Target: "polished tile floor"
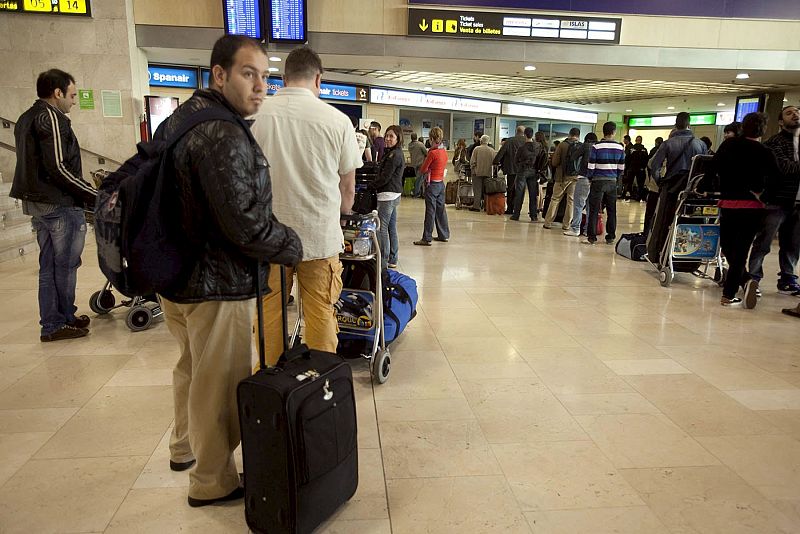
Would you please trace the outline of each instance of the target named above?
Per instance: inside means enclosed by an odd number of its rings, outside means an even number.
[[[360,484],[357,495],[321,530],[328,533],[463,534],[492,533],[800,533],[800,322],[780,314],[780,308],[798,304],[796,298],[778,295],[770,283],[755,310],[721,308],[719,288],[711,282],[679,274],[670,290],[660,287],[649,265],[620,258],[606,245],[589,246],[538,225],[448,209],[453,239],[427,248],[410,245],[421,236],[422,201],[403,199],[400,209],[400,269],[416,278],[420,287],[419,315],[392,348],[394,365],[387,384],[372,386],[365,363],[355,361],[359,418]],[[89,338],[45,345],[38,342],[35,257],[0,265],[0,294],[4,302],[0,323],[0,533],[90,532],[195,533],[247,532],[241,503],[195,509],[186,506],[187,474],[169,472],[167,442],[172,418],[171,371],[178,351],[163,323],[141,334],[129,332],[122,311],[94,319]],[[84,312],[90,294],[103,284],[90,243],[79,276],[79,304]],[[643,204],[619,204],[621,232],[631,231],[642,215]],[[776,272],[776,257],[771,255],[766,272]]]

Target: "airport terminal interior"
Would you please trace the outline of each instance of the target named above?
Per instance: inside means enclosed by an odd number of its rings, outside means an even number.
[[[715,151],[723,141],[723,127],[753,110],[769,116],[765,140],[778,132],[781,108],[800,105],[800,4],[793,0],[638,3],[498,0],[321,0],[295,1],[26,0],[0,3],[0,85],[4,95],[0,113],[0,291],[4,313],[0,313],[0,533],[248,533],[242,499],[194,509],[186,504],[190,471],[170,471],[169,439],[174,424],[172,379],[180,348],[159,316],[140,329],[125,307],[98,314],[89,298],[106,287],[91,225],[78,274],[76,306],[92,319],[88,337],[47,343],[40,341],[38,245],[29,218],[9,193],[16,166],[14,125],[36,98],[36,75],[57,67],[75,76],[79,100],[69,116],[81,146],[85,180],[116,170],[175,108],[208,83],[209,58],[214,42],[226,32],[258,32],[270,56],[269,94],[281,91],[283,66],[290,50],[306,43],[319,53],[325,67],[321,97],[366,130],[372,120],[424,139],[439,126],[451,160],[457,140],[481,131],[496,148],[521,125],[542,133],[549,144],[564,140],[572,128],[601,137],[604,122],[617,123],[616,139],[639,136],[649,152],[658,136],[667,139],[679,112],[689,112],[693,135],[708,137]],[[800,297],[777,292],[778,240],[764,261],[764,277],[756,307],[723,306],[713,264],[699,272],[676,272],[667,280],[652,264],[623,257],[600,234],[597,245],[563,234],[561,221],[548,228],[524,215],[518,220],[447,204],[451,239],[420,247],[426,201],[403,194],[398,211],[399,254],[396,269],[414,279],[420,292],[415,317],[391,346],[391,368],[385,383],[377,382],[366,358],[351,359],[357,412],[358,490],[316,532],[331,534],[556,533],[561,534],[800,533],[800,320],[781,311],[800,307]],[[642,231],[646,203],[619,199],[616,237]],[[460,175],[449,163],[447,182]]]

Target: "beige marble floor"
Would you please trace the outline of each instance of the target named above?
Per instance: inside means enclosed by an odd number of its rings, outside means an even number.
[[[373,387],[363,362],[354,362],[359,423],[360,485],[356,496],[320,530],[327,533],[638,533],[800,533],[800,322],[780,314],[780,308],[798,304],[795,298],[777,295],[771,282],[755,310],[721,308],[717,285],[681,274],[670,289],[661,288],[648,265],[622,259],[604,244],[589,246],[538,225],[448,209],[453,240],[427,248],[411,246],[421,231],[422,201],[402,200],[400,212],[400,268],[418,280],[420,295],[419,315],[392,348],[394,365],[388,383]],[[0,423],[0,533],[92,532],[191,533],[247,532],[241,503],[195,509],[186,506],[187,474],[169,472],[167,440],[172,422],[171,370],[178,352],[163,323],[141,334],[128,332],[121,312],[94,319],[89,338],[45,345],[38,342],[36,257],[0,265]],[[79,275],[78,302],[82,310],[102,281],[90,242]],[[644,206],[619,204],[621,232],[630,231],[641,217]],[[776,272],[776,257],[768,257],[766,273]]]

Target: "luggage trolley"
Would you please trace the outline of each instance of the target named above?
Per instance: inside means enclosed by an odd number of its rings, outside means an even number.
[[[686,188],[678,194],[676,211],[666,240],[657,263],[646,256],[647,260],[659,273],[660,284],[664,287],[670,287],[675,272],[690,272],[699,278],[712,279],[717,282],[724,278],[726,271],[721,253],[720,244],[719,209],[718,204],[720,193],[716,191],[710,191],[705,172],[712,157],[705,155],[693,156]],[[715,264],[716,270],[713,276],[708,276],[708,267]]]
[[[125,307],[130,308],[126,316],[126,324],[131,331],[142,331],[148,329],[154,320],[162,316],[163,312],[157,295],[143,296],[136,296],[127,300],[121,300],[118,304],[112,290],[112,284],[107,281],[101,290],[92,294],[89,300],[89,306],[91,310],[99,315],[105,315],[118,308]]]
[[[475,200],[472,180],[471,175],[471,170],[468,164],[463,164],[459,172],[459,176],[456,180],[456,198],[455,207],[458,211],[463,208],[469,208],[474,206]]]
[[[338,352],[344,356],[355,356],[347,353],[346,341],[361,341],[352,345],[361,348],[357,355],[371,361],[371,373],[378,383],[386,383],[391,366],[391,354],[385,342],[384,330],[383,285],[381,269],[381,252],[377,234],[380,224],[377,211],[365,215],[342,216],[342,226],[345,242],[345,250],[340,256],[344,269],[343,278],[349,268],[355,268],[357,264],[369,268],[374,265],[374,272],[368,272],[368,289],[344,287],[335,308],[339,330],[340,346]]]

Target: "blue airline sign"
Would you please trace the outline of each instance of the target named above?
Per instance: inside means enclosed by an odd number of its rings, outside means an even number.
[[[195,89],[198,88],[198,69],[195,67],[172,67],[153,65],[148,65],[149,86]]]
[[[359,100],[363,101],[367,101],[367,94],[366,89],[353,86],[327,83],[323,82],[320,88],[320,98],[328,100],[355,101]],[[278,78],[269,78],[268,84],[267,95],[273,95],[284,86],[282,79]],[[363,95],[359,96],[359,90],[364,90]]]

